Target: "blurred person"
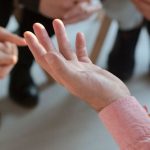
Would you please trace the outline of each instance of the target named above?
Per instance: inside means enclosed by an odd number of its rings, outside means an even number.
[[[52,25],[53,18],[62,18],[66,24],[70,24],[78,22],[88,18],[89,17],[95,12],[99,10],[100,6],[101,5],[94,5],[88,0],[54,0],[56,1],[50,0],[33,1],[25,0],[21,0],[18,2],[20,2],[22,9],[22,16],[19,23],[20,24],[19,33],[21,37],[26,30],[32,31],[32,26],[34,22],[42,22],[46,28],[48,33],[51,38],[54,34],[54,33]],[[28,47],[19,47],[19,60],[17,64],[11,73],[9,89],[9,93],[12,99],[18,104],[24,107],[29,108],[35,107],[38,103],[39,96],[38,93],[39,93],[34,81],[31,76],[30,70],[33,63],[33,57],[28,49]]]
[[[36,60],[57,82],[61,84],[65,87],[72,93],[80,98],[87,103],[97,112],[99,117],[110,132],[122,150],[150,150],[150,119],[147,113],[143,107],[139,104],[135,97],[132,97],[130,92],[124,83],[112,74],[105,70],[93,64],[87,55],[87,51],[85,39],[83,33],[78,33],[76,37],[76,49],[75,53],[72,49],[63,24],[60,20],[55,20],[53,24],[59,47],[59,51],[55,48],[44,26],[38,23],[34,24],[34,34],[30,32],[25,32],[24,36],[29,47]]]
[[[119,78],[124,81],[130,79],[133,74],[135,65],[135,51],[140,32],[143,26],[146,26],[149,34],[150,34],[150,23],[146,14],[148,11],[148,7],[150,11],[150,7],[145,1],[131,0],[119,0],[107,1],[103,0],[103,4],[104,8],[105,9],[107,14],[110,18],[115,19],[118,23],[119,28],[118,30],[116,39],[113,47],[109,55],[108,60],[108,70]],[[138,5],[139,9],[139,10],[135,6]],[[145,4],[146,8],[142,6]],[[144,11],[139,11],[141,9]],[[146,19],[143,18],[146,17]]]

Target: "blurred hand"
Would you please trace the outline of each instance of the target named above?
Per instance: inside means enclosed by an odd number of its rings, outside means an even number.
[[[58,18],[62,19],[63,17],[66,13],[66,12],[70,10],[75,7],[77,3],[82,2],[89,2],[92,0],[40,0],[39,9],[40,13],[44,15],[45,16],[52,18]]]
[[[26,43],[25,39],[20,37],[16,35],[11,33],[4,28],[2,27],[0,27],[0,42],[4,42],[8,41],[15,44],[19,46],[25,46],[26,44]]]
[[[3,42],[5,43],[0,42],[0,79],[4,78],[11,70],[16,63],[17,63],[18,53],[16,45],[9,42]]]
[[[66,13],[62,18],[62,19],[65,25],[66,24],[71,24],[79,22],[89,18],[89,17],[95,13],[100,10],[101,6],[100,4],[95,4],[95,5],[91,3],[87,2],[81,2],[79,3],[70,10],[67,12]]]
[[[11,70],[16,63],[18,58],[18,55],[17,46],[15,45],[24,46],[26,45],[25,39],[24,41],[24,38],[22,38],[9,32],[5,29],[1,27],[0,28],[0,79],[4,78]]]
[[[130,95],[130,93],[126,86],[116,77],[107,71],[93,64],[92,63],[87,54],[86,48],[86,44],[84,36],[82,33],[78,33],[76,39],[76,52],[73,52],[69,41],[66,34],[64,25],[60,20],[56,19],[53,23],[54,28],[58,43],[59,47],[59,51],[54,47],[45,29],[42,25],[38,23],[34,24],[33,28],[34,28],[35,35],[32,33],[27,31],[24,35],[27,43],[33,54],[36,60],[55,80],[67,88],[70,92],[84,100],[90,105],[97,111],[101,110],[115,100],[125,97]]]
[[[139,9],[146,19],[147,18],[149,21],[150,19],[150,0],[132,0],[135,5],[136,5],[137,9]]]

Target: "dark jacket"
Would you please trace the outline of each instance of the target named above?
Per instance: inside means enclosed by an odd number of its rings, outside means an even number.
[[[41,0],[19,0],[20,4],[21,4],[25,7],[33,11],[34,11],[38,12],[39,8],[39,1]]]

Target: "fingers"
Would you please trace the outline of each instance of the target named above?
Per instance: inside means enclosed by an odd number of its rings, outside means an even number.
[[[43,25],[37,23],[33,26],[36,37],[33,33],[29,32],[25,32],[24,36],[28,45],[31,50],[33,54],[36,58],[47,53],[48,52],[53,51],[55,49],[49,37],[47,32],[43,26]],[[71,50],[71,46],[69,40],[68,40],[64,25],[63,24],[60,20],[56,19],[53,23],[54,28],[58,43],[60,51],[66,59],[70,60],[74,58],[75,57],[72,51]]]
[[[42,57],[41,56],[45,55],[47,52],[44,47],[40,44],[36,36],[32,33],[28,31],[24,33],[24,36],[27,43],[29,47],[29,48],[31,51],[34,57],[38,60]]]
[[[78,33],[76,37],[76,53],[79,61],[90,63],[91,63],[91,61],[88,56],[87,51],[85,38],[83,33]]]
[[[14,44],[12,44],[12,54],[16,56],[18,56],[18,49],[16,45]]]
[[[42,24],[38,23],[35,23],[33,26],[33,28],[37,38],[38,38],[38,40],[48,53],[48,51],[53,51],[55,49],[51,40],[50,39],[50,38],[45,28]]]
[[[11,65],[12,65],[16,64],[17,60],[17,57],[13,55],[9,55],[4,53],[0,53],[0,66]]]
[[[18,36],[9,32],[5,29],[1,27],[0,28],[0,41],[3,42],[7,41],[15,44],[19,46],[25,46],[26,44],[25,39]]]
[[[12,43],[8,42],[4,42],[3,44],[5,47],[6,48],[2,50],[9,55],[12,55],[14,50],[12,46]]]
[[[7,51],[6,50],[6,47],[4,43],[0,42],[0,53],[3,52]]]
[[[80,14],[81,12],[82,7],[81,9],[79,4],[78,3],[75,7],[74,5],[74,8],[68,11],[64,16],[64,20],[70,18],[74,17],[75,16]]]
[[[44,55],[47,54],[47,51],[44,47],[38,40],[36,36],[32,33],[27,31],[27,32],[24,33],[24,36],[28,46],[32,53],[35,59],[39,65],[41,65],[47,72],[47,68],[48,68],[50,67],[46,64],[44,59],[43,58]]]
[[[26,41],[35,58],[40,65],[57,81],[60,83],[62,83],[62,79],[64,75],[66,77],[65,75],[67,71],[67,66],[66,68],[65,61],[66,61],[64,57],[58,52],[54,51],[54,48],[51,42],[49,45],[49,37],[46,32],[44,27],[42,25],[38,24],[34,24],[34,30],[36,34],[36,37],[33,33],[29,32],[25,32],[24,35]],[[48,49],[50,50],[47,50]]]
[[[59,47],[60,52],[62,53],[65,58],[69,60],[74,59],[74,55],[71,49],[71,46],[66,33],[64,25],[59,19],[55,19],[53,22],[53,26],[55,31],[55,33]]]
[[[7,42],[5,43],[0,43],[0,65],[11,65],[16,63],[18,58],[17,55],[18,57],[17,52],[17,47],[15,46],[14,48],[14,44],[12,44]]]
[[[100,10],[100,5],[94,5],[87,3],[83,2],[78,4],[77,4],[74,8],[68,11],[64,16],[63,20],[65,24],[70,24],[85,20],[86,19],[91,16],[91,15],[99,10]]]

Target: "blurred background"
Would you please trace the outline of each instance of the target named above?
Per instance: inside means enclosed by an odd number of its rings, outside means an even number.
[[[119,149],[112,138],[98,118],[97,114],[87,105],[77,98],[70,94],[61,86],[56,83],[49,83],[45,73],[35,62],[32,69],[33,79],[39,88],[40,100],[38,105],[33,109],[25,109],[17,105],[11,101],[8,95],[8,88],[9,76],[2,80],[0,80],[0,122],[1,120],[0,129],[0,150],[48,150],[56,150],[78,150],[100,150]],[[143,28],[136,47],[136,63],[133,76],[126,83],[132,94],[139,100],[142,105],[150,106],[150,74],[148,74],[150,55],[150,42],[149,37],[145,28]],[[98,15],[95,15],[85,21],[72,25],[67,25],[67,32],[73,48],[74,46],[75,36],[78,31],[84,32],[87,41],[88,53],[91,53],[96,41],[102,23]],[[107,68],[107,63],[108,55],[114,42],[118,28],[116,21],[112,20],[106,37],[103,43],[100,55],[98,56],[96,64],[103,68]],[[14,17],[12,16],[7,27],[11,31],[15,31],[18,25]],[[57,45],[55,35],[52,39],[56,46]]]

